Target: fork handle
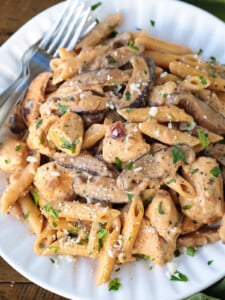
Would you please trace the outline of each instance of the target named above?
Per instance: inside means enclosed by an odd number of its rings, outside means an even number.
[[[6,90],[3,96],[4,96],[4,103],[1,98],[0,109],[0,127],[1,129],[3,125],[7,120],[12,110],[16,105],[22,98],[24,96],[25,92],[29,85],[32,79],[28,76],[21,79],[12,84],[11,87]]]

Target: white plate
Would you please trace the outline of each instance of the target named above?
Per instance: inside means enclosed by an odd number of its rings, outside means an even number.
[[[35,237],[29,233],[26,225],[19,222],[6,215],[0,215],[0,255],[16,270],[35,283],[55,293],[71,299],[94,300],[123,300],[180,299],[199,291],[214,283],[225,275],[225,270],[223,262],[225,257],[225,246],[220,242],[199,249],[195,257],[190,257],[185,254],[175,260],[179,262],[179,270],[189,278],[189,282],[172,282],[166,276],[166,267],[155,267],[150,271],[148,262],[143,261],[124,265],[119,272],[112,275],[121,278],[122,287],[116,292],[109,292],[107,286],[96,287],[94,283],[94,274],[97,263],[88,259],[78,259],[74,262],[70,262],[64,259],[59,259],[58,268],[50,262],[49,257],[36,256],[33,252],[33,244]],[[103,4],[94,12],[97,18],[101,19],[114,12],[120,12],[124,14],[124,21],[121,30],[136,30],[136,28],[146,28],[152,35],[166,40],[183,44],[197,51],[201,48],[205,59],[213,55],[223,64],[225,60],[225,23],[203,11],[181,2],[169,0],[102,0]],[[13,35],[0,49],[0,91],[4,89],[19,73],[21,55],[32,43],[38,40],[60,13],[63,4],[59,4],[45,11],[34,18]],[[150,20],[155,20],[155,26],[151,27]],[[206,264],[210,260],[214,260],[211,265]],[[94,0],[92,4],[98,2]]]

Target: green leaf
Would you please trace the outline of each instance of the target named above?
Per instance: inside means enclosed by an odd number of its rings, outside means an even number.
[[[121,286],[120,279],[117,277],[113,279],[109,282],[108,286],[108,290],[111,291],[115,291],[119,290],[119,289]]]
[[[98,7],[102,5],[102,2],[99,2],[91,6],[91,10],[93,11],[97,9]]]
[[[42,123],[42,119],[38,118],[40,119],[37,119],[35,125],[36,123],[36,129],[40,128],[40,127]]]
[[[185,153],[178,149],[179,148],[174,147],[172,150],[173,164],[175,164],[179,161],[184,161],[185,159]]]
[[[37,207],[39,204],[39,196],[36,192],[32,191],[31,190],[31,195],[34,202]]]
[[[42,208],[54,219],[58,219],[58,213],[62,212],[60,211],[62,210],[54,209],[51,204],[47,204]]]
[[[131,201],[133,199],[134,195],[130,193],[128,193],[127,196],[128,200]]]
[[[187,276],[177,270],[174,274],[173,276],[172,274],[170,280],[175,281],[180,281],[187,282],[189,280]]]
[[[214,167],[214,168],[210,170],[210,172],[214,177],[218,177],[221,173],[221,169],[218,167]]]
[[[153,28],[155,25],[155,21],[154,20],[150,20],[150,23]]]
[[[126,101],[130,101],[131,99],[131,95],[129,91],[126,91],[125,94]]]
[[[136,42],[132,39],[130,41],[129,39],[128,45],[130,48],[130,49],[134,50],[139,51],[139,48],[133,44]]]
[[[158,206],[158,211],[160,215],[161,213],[161,215],[165,214],[165,213],[162,208],[162,201],[161,201]]]
[[[71,143],[71,142],[67,140],[63,137],[61,137],[60,140],[62,144],[61,143],[61,148],[65,149],[70,150],[73,155],[76,151],[76,145],[78,141],[78,139]]]
[[[193,247],[187,247],[186,250],[186,254],[189,256],[193,256],[191,257],[195,256],[197,250]]]
[[[130,162],[125,165],[127,166],[125,166],[127,170],[131,170],[133,167],[133,162]]]
[[[120,159],[118,158],[120,157],[115,157],[115,162],[118,169],[119,170],[123,169],[122,168],[122,163]]]
[[[206,134],[202,129],[197,129],[198,139],[199,137],[200,142],[203,147],[203,148],[207,148],[210,142],[208,136],[207,132]]]
[[[16,145],[15,150],[17,151],[21,150],[22,146],[20,145]]]
[[[57,102],[58,109],[59,109],[62,115],[63,115],[68,111],[69,107],[68,105],[63,105],[59,102]]]

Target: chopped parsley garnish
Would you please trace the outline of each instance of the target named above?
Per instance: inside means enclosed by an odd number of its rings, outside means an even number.
[[[210,260],[206,263],[209,265],[211,265],[213,262],[213,260]]]
[[[133,50],[139,51],[138,50],[140,49],[138,47],[133,44],[135,43],[133,39],[131,39],[130,41],[129,39],[128,46]]]
[[[45,140],[44,136],[40,136],[40,143],[43,144],[44,144]]]
[[[128,200],[131,201],[133,199],[134,195],[129,193],[127,195]]]
[[[162,208],[162,201],[161,201],[158,206],[158,213],[162,215],[162,214],[166,214],[165,213]]]
[[[115,38],[118,34],[118,32],[114,30],[114,31],[111,32],[108,36],[109,40],[111,38]]]
[[[214,177],[218,177],[221,173],[221,169],[218,167],[214,167],[214,168],[210,170],[210,172]]]
[[[179,161],[184,161],[185,159],[185,153],[178,149],[179,148],[174,147],[172,150],[173,164],[175,164]]]
[[[151,26],[154,27],[155,25],[155,21],[151,19],[150,22]]]
[[[191,173],[194,174],[196,174],[199,170],[200,169],[196,168],[194,169],[193,169]]]
[[[214,56],[210,56],[209,59],[211,63],[216,63],[216,58]]]
[[[186,210],[191,209],[192,205],[187,205],[183,206],[183,209]]]
[[[125,166],[127,170],[131,170],[133,167],[133,162],[130,162],[125,165],[127,166]]]
[[[117,62],[113,57],[109,57],[108,60],[108,64],[115,64]]]
[[[122,163],[120,159],[118,158],[120,157],[115,157],[115,162],[118,170],[121,170],[122,168]]]
[[[103,246],[103,242],[105,242],[107,238],[108,230],[104,228],[102,228],[97,231],[98,245],[98,250],[100,251]]]
[[[120,279],[117,277],[113,279],[109,282],[108,286],[108,290],[111,291],[115,291],[119,290],[119,289],[121,286]]]
[[[95,20],[96,24],[99,24],[99,20],[96,18]]]
[[[207,82],[204,76],[199,76],[199,78],[201,82],[201,84],[206,85],[207,83]]]
[[[174,257],[179,257],[181,254],[179,249],[176,249],[174,252]]]
[[[136,257],[140,259],[149,260],[150,260],[150,256],[142,254],[136,254]]]
[[[181,281],[186,282],[188,281],[188,277],[177,270],[173,275],[172,274],[170,280],[175,281]]]
[[[197,250],[193,247],[187,247],[186,250],[186,254],[189,256],[193,256],[191,257],[195,256]]]
[[[17,151],[21,150],[22,146],[20,145],[16,145],[15,150]]]
[[[177,182],[176,181],[176,179],[172,179],[166,182],[167,185],[173,183]]]
[[[201,55],[203,53],[203,49],[200,48],[197,53],[197,55]]]
[[[131,99],[131,95],[129,91],[126,91],[125,94],[126,101],[130,101]]]
[[[129,108],[127,108],[126,111],[126,113],[129,113],[133,111],[133,109]]]
[[[203,148],[207,148],[210,142],[208,136],[207,132],[206,134],[202,129],[197,129],[198,139],[199,137],[200,142],[203,147]]]
[[[36,129],[40,128],[40,127],[42,123],[42,119],[38,118],[40,119],[37,119],[35,125],[36,123]]]
[[[54,264],[56,262],[55,259],[51,258],[50,257],[50,261]]]
[[[54,209],[51,204],[47,204],[42,208],[54,219],[58,219],[58,213],[59,213],[62,211],[58,209]]]
[[[91,6],[91,10],[93,11],[97,9],[98,7],[102,5],[102,2],[99,2]]]
[[[28,219],[29,215],[29,211],[27,211],[24,215],[24,219]]]
[[[35,192],[31,191],[31,195],[34,202],[37,207],[39,204],[39,195]]]
[[[9,160],[7,159],[4,160],[5,164],[9,164]]]
[[[58,252],[58,248],[54,246],[49,246],[49,249],[52,251],[56,254]]]
[[[69,107],[68,105],[62,105],[61,103],[57,102],[58,109],[59,109],[62,115],[63,115],[68,111]]]
[[[71,142],[67,140],[63,137],[61,137],[60,140],[62,144],[61,143],[61,148],[65,149],[70,150],[73,155],[76,151],[76,146],[77,140],[71,143]]]
[[[67,229],[67,230],[69,234],[73,235],[79,232],[80,230],[80,226],[78,226],[71,228]]]

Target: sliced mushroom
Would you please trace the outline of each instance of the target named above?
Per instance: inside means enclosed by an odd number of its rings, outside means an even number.
[[[39,109],[41,105],[41,104],[45,102],[45,90],[47,86],[49,80],[52,75],[52,73],[48,72],[44,72],[37,76],[32,82],[26,93],[24,98],[22,102],[22,114],[25,121],[28,126],[29,126],[35,122],[35,121],[39,116]]]
[[[130,59],[133,68],[133,72],[124,92],[122,99],[115,100],[115,104],[117,108],[130,107],[146,107],[148,100],[149,89],[150,90],[154,82],[155,72],[155,63],[149,58],[135,56]]]
[[[92,175],[106,177],[114,177],[114,172],[110,170],[109,169],[106,164],[106,163],[95,157],[87,152],[82,152],[84,153],[81,153],[77,156],[71,156],[64,153],[55,153],[54,158],[55,160],[57,165],[66,169],[78,172],[86,172]]]
[[[225,118],[219,113],[215,111],[211,108],[204,102],[200,100],[194,96],[190,94],[181,94],[176,97],[179,101],[179,106],[185,109],[186,112],[192,115],[194,119],[198,124],[215,133],[223,135],[225,134]]]
[[[76,176],[74,179],[73,184],[73,188],[76,194],[77,194],[83,197],[87,197],[95,199],[97,199],[100,201],[104,201],[114,203],[127,203],[128,201],[128,196],[126,192],[118,187],[117,187],[115,179],[109,177],[91,176],[87,177],[81,176]]]
[[[208,148],[209,153],[220,163],[224,166],[225,166],[225,144],[221,143],[218,143],[214,145],[210,145]]]
[[[195,153],[189,146],[185,145],[178,145],[175,147],[163,148],[158,151],[149,153],[142,156],[133,162],[133,166],[131,170],[124,169],[119,176],[117,180],[117,184],[121,187],[128,191],[133,190],[137,186],[142,184],[146,181],[150,181],[153,179],[162,179],[174,174],[180,166],[186,163],[190,163],[194,161],[195,157]],[[177,154],[181,154],[182,159],[177,160]]]

